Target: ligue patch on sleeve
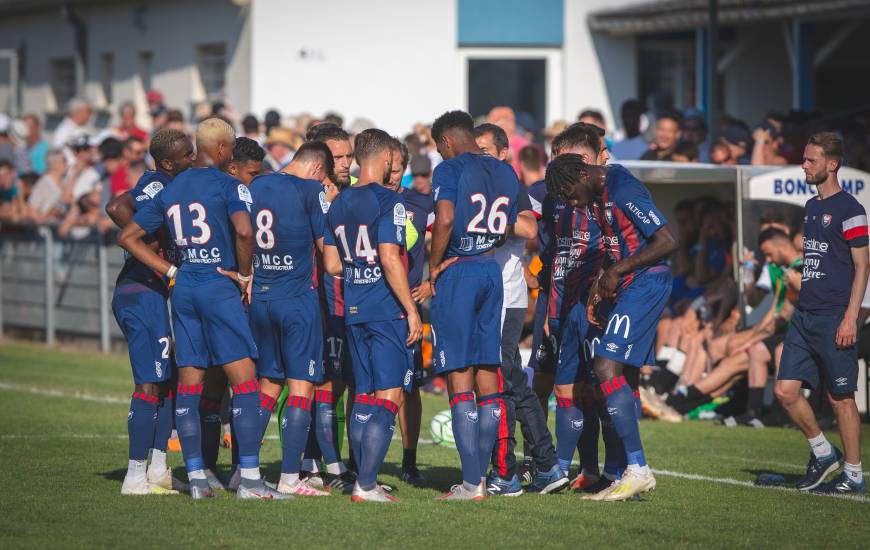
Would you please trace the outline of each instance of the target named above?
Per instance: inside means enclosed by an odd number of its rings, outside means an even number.
[[[243,184],[238,184],[237,188],[238,194],[240,200],[246,203],[249,211],[250,211],[252,203],[253,203],[252,196],[249,189]]]
[[[153,181],[144,187],[142,191],[146,195],[150,198],[153,199],[164,187],[162,183],[158,181]]]
[[[328,213],[330,206],[330,202],[327,200],[325,191],[321,191],[318,196],[321,209],[324,214]]]
[[[404,226],[406,222],[406,209],[402,203],[395,204],[393,212],[394,224],[398,226]]]

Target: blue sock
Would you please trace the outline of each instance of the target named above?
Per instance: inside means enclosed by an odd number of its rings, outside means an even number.
[[[451,395],[449,400],[451,408],[452,422],[451,422],[455,443],[460,456],[463,475],[463,481],[471,485],[479,485],[481,481],[479,450],[480,445],[479,426],[479,419],[473,392],[462,392]]]
[[[153,442],[156,426],[157,408],[158,398],[142,392],[133,392],[131,399],[131,403],[128,415],[129,460],[146,460],[148,456],[148,451]]]
[[[221,435],[221,419],[220,414],[221,400],[210,397],[203,396],[200,401],[200,418],[201,430],[202,452],[203,461],[206,467],[215,470],[219,451]]]
[[[326,464],[334,464],[340,462],[341,460],[337,445],[335,434],[335,407],[333,394],[331,391],[317,390],[315,393],[315,413],[316,419],[314,422],[316,443]]]
[[[267,394],[261,393],[259,397],[260,407],[259,411],[260,429],[260,441],[262,441],[265,437],[271,416],[277,404],[277,400]]]
[[[233,386],[232,408],[233,424],[239,448],[239,464],[242,469],[259,467],[259,459],[261,424],[260,407],[259,403],[260,387],[256,378]]]
[[[584,415],[582,410],[576,406],[574,399],[556,397],[557,406],[555,423],[556,441],[556,453],[559,466],[565,474],[569,474],[574,452],[584,430]]]
[[[581,470],[593,475],[599,475],[598,439],[601,429],[598,411],[594,403],[590,406],[581,406],[584,418],[583,432],[578,443]]]
[[[506,434],[507,426],[503,422],[503,416],[506,410],[500,393],[481,396],[477,400],[477,409],[479,417],[479,442],[478,457],[480,461],[480,467],[481,477],[486,475],[492,453],[501,428]]]
[[[370,403],[375,400],[364,393],[356,395],[351,417],[348,423],[348,435],[352,454],[358,462],[362,451],[362,445],[366,424],[371,421],[374,414],[374,406]]]
[[[321,457],[319,446],[316,435],[317,425],[318,421],[316,411],[312,415],[312,422],[308,433],[306,447],[304,451],[303,458],[307,460],[319,461]]]
[[[357,457],[358,471],[358,483],[363,490],[372,490],[377,482],[377,476],[390,445],[394,431],[396,415],[399,407],[391,401],[384,399],[374,399],[371,408],[373,417],[366,423],[359,456]]]
[[[307,442],[311,419],[311,403],[309,399],[299,396],[289,395],[285,406],[281,422],[282,436],[282,473],[299,473],[301,464],[301,457]]]
[[[203,384],[193,385],[186,385],[178,384],[175,408],[175,423],[187,472],[191,472],[204,469],[202,453],[199,405],[203,388]]]
[[[646,462],[640,437],[637,410],[637,400],[634,396],[630,387],[627,383],[623,375],[601,383],[601,388],[605,396],[606,405],[613,424],[614,429],[624,445],[628,465],[646,466]]]
[[[609,416],[602,416],[600,419],[605,449],[605,455],[604,474],[616,480],[621,477],[626,467],[626,460],[624,448],[620,439],[614,428]]]
[[[157,407],[157,417],[152,448],[159,451],[166,452],[168,445],[168,441],[171,435],[173,424],[173,393],[169,392],[167,396],[162,397],[159,401]]]

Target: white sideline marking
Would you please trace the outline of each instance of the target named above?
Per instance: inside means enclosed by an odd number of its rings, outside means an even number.
[[[727,460],[732,460],[755,465],[760,466],[764,465],[782,468],[790,468],[802,472],[806,469],[806,465],[795,464],[759,459],[759,460],[742,457],[726,455],[716,455],[719,458]],[[870,470],[862,472],[864,476],[870,476]]]
[[[93,395],[79,392],[66,392],[50,388],[44,388],[0,382],[0,390],[19,391],[37,395],[52,397],[62,397],[94,402],[112,404],[129,404],[129,398],[123,398],[108,396]]]

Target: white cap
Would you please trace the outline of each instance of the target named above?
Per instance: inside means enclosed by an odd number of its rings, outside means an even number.
[[[12,122],[11,118],[5,113],[0,113],[0,133],[8,133]]]

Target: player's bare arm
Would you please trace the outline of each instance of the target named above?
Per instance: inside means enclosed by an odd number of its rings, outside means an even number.
[[[430,257],[430,274],[429,281],[433,286],[439,274],[450,264],[445,262],[442,266],[443,259],[447,249],[452,231],[454,219],[454,204],[447,200],[436,201],[435,212],[435,219],[433,223],[431,248]]]
[[[647,246],[639,252],[623,259],[606,270],[598,280],[598,291],[602,298],[614,298],[621,278],[643,267],[652,265],[674,252],[678,248],[678,243],[669,227],[665,225],[651,236]]]
[[[250,214],[246,211],[240,211],[232,214],[230,219],[235,231],[235,242],[236,256],[238,264],[238,272],[224,270],[219,267],[217,268],[218,272],[229,277],[235,281],[241,286],[243,293],[246,293],[247,289],[250,284],[252,275],[252,264],[254,240],[254,235],[250,220]]]
[[[154,271],[173,277],[176,269],[172,264],[159,256],[145,241],[147,234],[143,228],[135,221],[131,221],[123,229],[118,238],[118,244],[132,255],[138,260]]]
[[[518,213],[516,223],[508,229],[508,233],[529,240],[537,238],[537,221],[532,211],[523,211]]]
[[[857,340],[857,321],[870,272],[870,257],[868,257],[868,247],[855,247],[850,250],[855,270],[848,307],[838,328],[836,338],[837,347],[849,347],[854,346]]]
[[[343,267],[338,251],[337,247],[333,245],[323,245],[322,248],[323,266],[327,274],[334,277],[341,275]]]
[[[422,337],[422,324],[408,284],[407,273],[400,256],[400,246],[392,243],[379,243],[378,252],[387,282],[390,288],[399,301],[406,313],[408,322],[408,337],[405,344],[411,346]]]
[[[126,227],[132,219],[135,213],[134,206],[134,200],[130,192],[128,191],[115,197],[110,200],[105,209],[107,214],[114,223],[120,228]]]

